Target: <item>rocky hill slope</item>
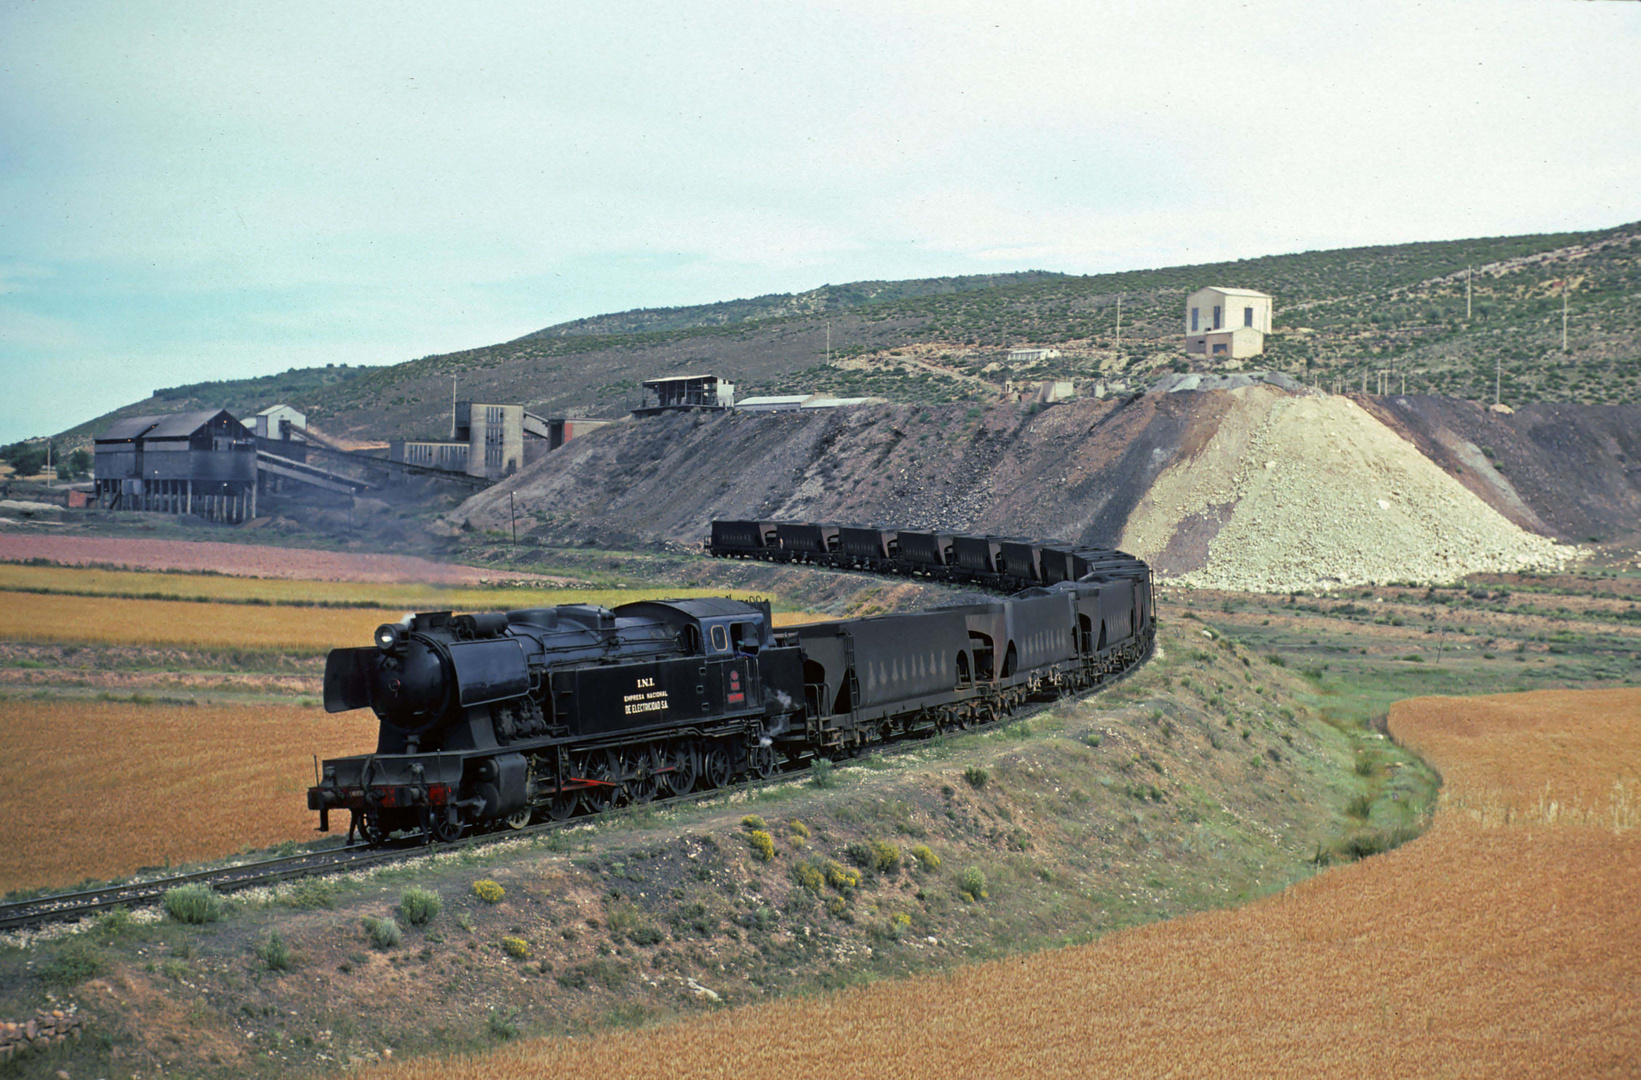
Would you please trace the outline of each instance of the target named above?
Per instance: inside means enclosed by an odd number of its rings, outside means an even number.
[[[518,531],[546,543],[699,544],[713,517],[795,518],[1030,535],[1125,547],[1153,561],[1161,577],[1205,586],[1278,590],[1378,581],[1449,581],[1469,573],[1557,567],[1575,554],[1564,542],[1631,537],[1641,514],[1641,406],[1537,408],[1509,415],[1442,399],[1348,397],[1258,383],[1238,389],[1157,393],[1052,406],[889,405],[801,414],[676,415],[613,425],[565,446],[504,483],[468,500],[448,520],[450,527]]]
[[[1641,402],[1641,309],[1633,301],[1641,281],[1641,223],[1589,232],[1381,246],[1087,276],[1041,272],[853,284],[683,308],[641,310],[574,320],[506,342],[354,373],[326,369],[271,378],[265,385],[209,384],[168,389],[123,412],[158,412],[238,404],[247,412],[284,399],[338,437],[373,441],[446,432],[452,382],[463,399],[522,402],[536,411],[621,415],[637,402],[640,380],[707,370],[734,380],[743,394],[817,390],[884,396],[899,402],[995,401],[1008,380],[1121,378],[1143,381],[1186,364],[1180,335],[1184,297],[1208,283],[1259,288],[1276,296],[1276,330],[1260,363],[1326,387],[1491,399],[1496,387],[1504,401]],[[1025,367],[1010,363],[1011,346],[1050,346],[1060,354]],[[73,429],[80,437],[105,425],[106,416]]]

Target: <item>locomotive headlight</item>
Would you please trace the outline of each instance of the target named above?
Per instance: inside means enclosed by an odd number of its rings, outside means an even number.
[[[384,652],[391,652],[404,638],[404,628],[398,624],[382,624],[375,632],[375,640],[378,648]]]

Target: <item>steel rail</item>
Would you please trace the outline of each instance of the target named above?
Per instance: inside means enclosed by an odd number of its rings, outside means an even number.
[[[502,829],[469,835],[448,843],[434,844],[417,837],[392,841],[385,847],[362,843],[87,890],[36,897],[0,906],[0,931],[82,918],[118,907],[144,906],[161,901],[165,891],[187,884],[204,884],[219,892],[229,894],[258,886],[340,872],[515,839],[598,822],[623,811],[660,809],[686,805],[804,779],[812,770],[812,765],[764,778],[753,777],[716,788],[685,793],[641,803],[632,803],[563,820],[547,820],[518,829]],[[980,732],[1025,720],[1068,700],[1078,700],[1111,687],[1142,667],[1154,652],[1154,637],[1132,664],[1079,692],[1062,693],[1047,701],[1027,702],[991,721],[977,723],[956,733]],[[932,736],[899,738],[873,747],[870,754],[897,755],[927,746]]]

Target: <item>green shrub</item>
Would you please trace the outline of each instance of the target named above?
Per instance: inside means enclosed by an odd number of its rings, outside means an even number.
[[[103,954],[84,939],[75,939],[66,942],[56,956],[42,969],[42,977],[49,983],[62,986],[74,986],[106,973],[109,965]]]
[[[217,921],[222,918],[224,908],[223,899],[206,884],[189,884],[167,890],[162,897],[162,905],[167,914],[177,921],[197,926]]]
[[[665,940],[665,936],[660,929],[652,925],[646,924],[635,927],[628,934],[628,941],[637,946],[646,947],[658,944]]]
[[[425,925],[442,911],[442,901],[437,893],[419,888],[409,888],[402,896],[398,910],[408,923],[417,926]]]
[[[275,930],[263,941],[256,946],[255,953],[269,971],[284,972],[290,970],[292,962],[290,949],[279,933]]]
[[[528,960],[531,956],[531,950],[529,944],[522,938],[515,936],[504,936],[501,940],[501,945],[505,953],[510,957],[520,960]]]
[[[800,820],[793,819],[788,822],[788,829],[793,836],[802,839],[806,839],[810,837],[811,833],[810,829]]]
[[[869,840],[850,843],[845,850],[849,858],[862,868],[885,874],[893,873],[900,865],[901,856],[898,848],[891,844],[877,840]]]
[[[811,781],[814,787],[821,789],[832,788],[836,782],[833,763],[825,758],[816,758],[811,765]]]
[[[306,880],[295,883],[280,901],[287,906],[299,909],[330,909],[334,908],[336,894],[339,888],[335,883],[318,880]]]
[[[837,918],[847,921],[849,915],[848,904],[845,898],[840,895],[829,899],[826,906],[829,913]]]
[[[376,948],[385,949],[396,947],[402,941],[402,930],[396,921],[388,917],[368,918],[363,921],[368,938]]]
[[[832,860],[826,860],[823,865],[824,872],[827,884],[842,893],[858,887],[861,881],[861,876],[858,871],[844,866]]]
[[[989,781],[989,773],[985,768],[972,765],[966,768],[963,775],[966,782],[977,791],[983,789]]]
[[[798,884],[803,887],[817,893],[822,892],[826,881],[824,873],[814,865],[807,863],[803,863],[794,867],[793,875]]]
[[[1349,816],[1366,820],[1371,811],[1371,800],[1366,794],[1359,794],[1351,799],[1347,805],[1346,812]]]
[[[941,861],[938,855],[926,844],[916,844],[910,850],[911,855],[924,870],[935,871],[941,867]]]
[[[520,1030],[515,1022],[515,1016],[506,1014],[499,1011],[491,1011],[488,1020],[488,1027],[491,1034],[500,1039],[509,1040],[518,1036]]]
[[[775,854],[775,847],[773,839],[770,833],[762,829],[753,829],[749,835],[749,843],[755,856],[761,860],[767,862],[773,859]]]
[[[483,879],[474,882],[472,888],[474,895],[488,904],[497,904],[505,897],[505,889],[498,883],[489,879]]]
[[[755,814],[750,814],[742,818],[741,824],[744,828],[751,831],[763,831],[767,832],[768,826],[764,819],[760,816]]]
[[[987,882],[984,874],[978,867],[970,867],[963,871],[959,883],[960,891],[966,899],[973,901],[987,898],[989,894],[987,890]]]

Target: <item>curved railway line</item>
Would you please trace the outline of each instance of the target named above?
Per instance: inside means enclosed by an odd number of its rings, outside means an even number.
[[[0,932],[82,918],[116,908],[158,903],[167,890],[190,884],[202,884],[225,894],[302,878],[336,874],[424,856],[431,853],[539,834],[583,824],[609,812],[609,801],[579,803],[586,812],[574,817],[525,813],[504,815],[465,836],[446,836],[430,829],[372,843],[351,843],[335,847],[94,889],[52,894],[0,905]],[[1112,667],[1023,683],[999,695],[989,708],[942,711],[935,731],[982,730],[1028,718],[1060,701],[1086,695],[1127,677],[1150,657],[1154,648],[1154,616],[1147,610],[1125,645],[1111,651]],[[745,779],[729,782],[701,781],[706,787],[662,798],[634,794],[622,806],[650,809],[689,804],[799,779],[810,772],[812,758],[787,757],[773,770],[749,770]],[[930,726],[908,724],[892,733],[886,722],[875,739],[837,742],[826,757],[850,757],[870,753],[896,754],[927,745]],[[953,565],[950,573],[929,575],[1000,590],[1034,582],[1021,579],[1018,555],[1008,577],[1001,575],[1008,549],[993,540],[990,553],[997,558],[983,573]],[[1120,557],[1125,577],[1145,567],[1122,553],[1067,550],[1064,563],[1067,574],[1108,565],[1112,555]],[[1032,545],[1036,584],[1055,577],[1042,569],[1057,552],[1047,545]],[[854,559],[848,568],[888,574],[908,572],[875,559]],[[845,559],[812,558],[790,549],[776,559],[837,565]],[[612,785],[625,794],[641,788]],[[750,556],[768,558],[774,553],[767,550]],[[919,717],[936,715],[927,709]]]
[[[563,821],[545,820],[518,830],[506,829],[470,836],[449,844],[430,845],[417,835],[384,847],[362,843],[100,888],[47,895],[0,905],[0,933],[53,923],[81,919],[117,908],[139,907],[158,903],[167,890],[189,884],[204,884],[223,894],[300,879],[335,874],[580,826],[595,821],[602,815],[590,814]],[[767,779],[752,778],[723,787],[625,806],[650,810],[685,805],[804,779],[812,770],[807,766]],[[1150,646],[1136,664],[1099,686],[1025,705],[990,722],[976,724],[970,731],[985,731],[1026,720],[1066,700],[1076,700],[1128,678],[1152,655]],[[894,755],[929,746],[928,739],[910,739],[873,749],[875,754]]]

